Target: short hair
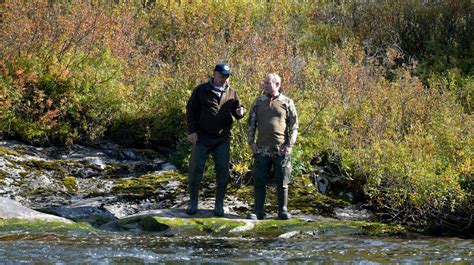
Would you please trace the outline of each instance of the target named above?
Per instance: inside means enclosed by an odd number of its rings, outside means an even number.
[[[271,73],[267,75],[267,76],[273,84],[274,83],[280,83],[281,85],[281,77],[277,74],[275,73]]]

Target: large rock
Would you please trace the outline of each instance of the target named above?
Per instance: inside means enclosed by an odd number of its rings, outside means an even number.
[[[74,202],[67,206],[53,207],[48,207],[40,209],[41,211],[59,216],[78,222],[86,222],[90,224],[95,227],[97,227],[101,225],[112,221],[117,220],[117,217],[111,212],[101,205],[111,198],[98,198],[82,199],[78,200]]]
[[[166,236],[191,237],[202,236],[200,237],[213,236],[252,238],[277,238],[282,239],[299,238],[312,239],[324,236],[340,236],[371,235],[375,236],[400,234],[404,234],[405,230],[401,227],[374,222],[352,221],[343,221],[335,219],[311,216],[297,216],[289,220],[277,220],[275,215],[264,220],[248,220],[236,215],[226,214],[224,218],[217,218],[213,216],[211,210],[201,210],[198,214],[191,216],[187,215],[184,209],[172,209],[170,210],[157,210],[145,212],[110,222],[100,227],[100,229],[111,231],[133,231],[137,232],[141,231],[161,233]]]
[[[69,223],[73,223],[70,220],[52,215],[39,212],[26,207],[15,201],[4,197],[0,197],[0,219],[39,219],[47,221],[57,221]]]

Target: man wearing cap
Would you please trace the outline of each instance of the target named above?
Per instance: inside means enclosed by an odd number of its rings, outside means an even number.
[[[198,210],[198,200],[199,188],[203,174],[206,162],[210,153],[212,154],[215,165],[216,181],[216,187],[214,215],[220,217],[224,215],[223,203],[226,191],[229,175],[230,147],[230,132],[233,121],[232,116],[236,119],[243,118],[245,111],[236,93],[229,85],[228,80],[232,73],[230,67],[224,63],[218,63],[214,69],[213,76],[205,83],[199,85],[194,89],[190,98],[187,103],[186,110],[188,136],[187,139],[193,144],[189,168],[189,186],[190,202],[187,210],[187,214],[192,215],[196,214]]]
[[[270,176],[270,172],[273,166],[274,175],[277,188],[278,219],[285,220],[291,218],[287,208],[288,200],[288,186],[290,179],[291,170],[290,157],[292,149],[296,141],[298,126],[297,112],[293,101],[280,92],[281,79],[279,75],[272,73],[267,75],[263,83],[264,91],[264,95],[257,97],[253,104],[249,114],[248,125],[248,143],[254,155],[254,197],[255,207],[253,213],[250,214],[250,219],[264,219],[264,205],[266,193],[266,186]]]

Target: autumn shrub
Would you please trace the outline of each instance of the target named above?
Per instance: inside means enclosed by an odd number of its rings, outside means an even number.
[[[404,54],[397,62],[396,66],[416,60],[418,64],[416,70],[425,83],[430,86],[428,79],[434,76],[446,76],[454,82],[458,81],[456,95],[457,100],[464,106],[467,113],[472,112],[472,78],[469,85],[465,85],[459,79],[472,77],[474,67],[474,51],[473,47],[474,27],[473,6],[470,0],[430,1],[398,1],[378,1],[365,3],[358,1],[351,1],[339,4],[330,9],[315,8],[315,12],[321,14],[313,19],[311,25],[316,25],[322,21],[327,25],[333,23],[332,29],[341,27],[347,30],[345,36],[353,36],[362,43],[367,54],[377,58],[382,64],[386,59],[384,55],[388,49],[397,49]],[[332,22],[322,19],[332,14]],[[453,74],[459,76],[453,80]]]
[[[3,124],[2,129],[5,133],[14,135],[26,141],[37,144],[65,144],[80,140],[84,142],[93,142],[101,137],[117,112],[121,99],[121,90],[124,86],[111,76],[119,70],[121,64],[109,57],[106,51],[94,57],[82,58],[80,62],[68,61],[74,65],[66,68],[64,64],[54,61],[41,62],[37,57],[24,61],[18,61],[7,66],[8,89],[6,95],[6,99],[12,106],[2,113]]]
[[[114,10],[106,9],[95,9],[90,5],[81,3],[76,5],[51,3],[44,1],[35,1],[21,5],[11,5],[7,2],[3,7],[7,12],[3,12],[1,53],[3,58],[1,65],[4,88],[4,99],[11,107],[2,112],[2,132],[26,141],[38,144],[70,144],[77,140],[87,143],[92,143],[100,140],[113,121],[120,113],[122,104],[130,89],[130,80],[139,68],[127,71],[135,62],[128,58],[133,54],[127,49],[132,44],[124,45],[130,40],[125,38],[128,33],[122,33],[123,29],[134,24],[126,24],[131,15],[125,15],[125,9],[120,19],[114,19]]]
[[[391,69],[387,79],[387,68],[377,63],[377,59],[366,55],[360,47],[349,44],[328,57],[308,57],[305,75],[308,87],[302,90],[293,89],[289,92],[295,100],[300,115],[300,135],[295,156],[302,166],[302,172],[308,172],[323,159],[338,167],[338,177],[346,178],[348,188],[355,192],[360,188],[367,198],[367,203],[377,210],[381,217],[416,227],[436,227],[443,223],[447,226],[455,223],[455,217],[449,219],[445,216],[461,216],[461,212],[472,212],[472,208],[466,207],[466,202],[472,200],[472,191],[465,188],[468,179],[472,177],[471,163],[472,151],[472,116],[463,112],[463,108],[456,102],[456,97],[441,87],[435,89],[426,87],[413,73],[414,65]],[[389,50],[386,55],[388,65],[396,63],[401,54],[396,50]],[[469,217],[457,219],[457,230],[469,230]]]

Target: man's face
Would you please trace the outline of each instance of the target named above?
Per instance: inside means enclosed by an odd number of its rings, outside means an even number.
[[[274,96],[278,95],[279,91],[280,84],[277,82],[272,82],[271,78],[270,77],[266,77],[263,84],[265,93],[266,94],[270,96]]]
[[[223,84],[226,84],[229,78],[229,75],[224,75],[217,71],[215,71],[214,74],[213,83],[217,86],[221,87],[225,85]]]

